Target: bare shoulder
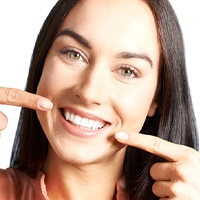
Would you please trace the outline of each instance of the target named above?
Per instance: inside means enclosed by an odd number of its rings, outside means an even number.
[[[24,173],[17,170],[13,168],[10,168],[6,169],[0,169],[0,188],[2,184],[3,185],[8,185],[9,187],[16,186],[14,185],[20,186],[21,182],[28,182],[26,181],[30,179],[30,177]]]
[[[9,173],[6,171],[8,170],[0,169],[0,191],[2,187],[2,186],[7,185],[9,182]]]
[[[39,172],[37,176],[34,178],[29,177],[26,173],[13,168],[10,168],[6,169],[0,169],[0,200],[11,200],[9,199],[18,200],[36,200],[34,199],[40,200],[44,200],[45,198],[42,191],[45,189],[41,188],[41,179],[43,182],[42,186],[43,185],[45,185],[43,176],[44,176],[42,172]]]
[[[11,196],[11,194],[13,186],[10,176],[10,175],[8,170],[0,169],[0,190],[1,198],[4,199],[9,199]]]
[[[29,179],[28,176],[21,172],[13,168],[10,168],[6,169],[0,169],[0,188],[1,200],[8,200],[12,199],[16,200],[21,199],[25,199],[21,197],[23,197],[24,193],[28,188]],[[27,193],[29,192],[28,190]],[[27,199],[29,199],[28,197]]]

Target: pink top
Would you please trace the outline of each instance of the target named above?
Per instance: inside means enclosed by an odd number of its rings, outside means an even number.
[[[46,187],[45,182],[45,174],[40,171],[37,176],[37,177],[33,179],[29,177],[26,173],[24,173],[12,168],[5,169],[7,170],[0,169],[0,200],[50,200],[47,195]],[[119,184],[117,187],[117,191],[116,200],[126,200],[127,194],[129,194],[122,190],[124,189],[120,189]]]
[[[36,178],[33,179],[29,177],[26,173],[21,172],[12,168],[9,168],[5,170],[0,169],[0,199],[3,200],[49,200],[47,193],[45,184],[44,180],[45,176],[42,172],[39,172]]]

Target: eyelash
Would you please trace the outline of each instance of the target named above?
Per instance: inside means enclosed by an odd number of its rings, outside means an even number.
[[[73,61],[79,61],[88,63],[86,56],[85,57],[84,53],[77,49],[71,48],[65,48],[61,50],[60,53],[65,56],[66,56]],[[80,58],[82,58],[82,60],[81,60],[74,58],[71,57],[70,54],[75,54]]]
[[[129,80],[137,78],[140,78],[140,72],[135,68],[131,66],[127,65],[121,65],[116,71],[118,75],[123,76],[124,79]],[[126,70],[128,73],[128,70],[131,74],[130,77],[126,77],[124,73],[124,75],[122,74],[122,70]]]
[[[140,78],[140,72],[135,68],[129,65],[122,64],[117,70],[114,71],[120,76],[124,76],[122,77],[127,80],[131,80],[136,78]],[[87,58],[83,52],[77,49],[75,49],[71,47],[70,48],[68,47],[69,48],[64,48],[60,50],[60,53],[65,56],[66,56],[71,60],[75,62],[78,61],[84,62],[88,63],[88,59]],[[122,74],[122,70],[127,70],[128,73],[128,70],[131,74],[131,76],[130,77],[126,77],[126,76]],[[70,55],[70,53],[78,55],[79,58],[82,58],[82,60],[76,59],[77,58],[72,58]]]

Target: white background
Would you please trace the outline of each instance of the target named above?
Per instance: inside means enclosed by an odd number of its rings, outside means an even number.
[[[54,0],[40,0],[42,1],[34,0],[35,1],[20,0],[16,1],[14,0],[2,1],[0,3],[0,86],[7,87],[13,87],[21,89],[24,89],[26,81],[31,56],[35,40],[44,20],[52,7],[58,1]],[[200,22],[199,23],[200,15],[200,6],[198,0],[183,1],[177,0],[170,0],[176,12],[182,27],[186,50],[186,55],[187,67],[193,102],[197,120],[198,127],[200,127],[200,92],[199,88],[200,84],[199,72],[200,68],[200,28],[199,30]],[[20,108],[0,105],[0,109],[8,116],[9,122],[6,130],[2,131],[0,142],[0,168],[5,168],[9,166],[9,162],[12,145],[17,124]]]

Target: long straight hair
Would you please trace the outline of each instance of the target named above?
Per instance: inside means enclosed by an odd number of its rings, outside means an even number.
[[[143,0],[150,8],[154,16],[160,41],[163,61],[161,68],[159,80],[159,89],[157,93],[157,101],[158,107],[154,116],[147,118],[142,128],[141,133],[154,135],[172,142],[189,146],[198,150],[198,139],[196,125],[188,83],[186,72],[183,39],[180,27],[176,16],[168,0]],[[34,178],[45,162],[48,150],[48,141],[37,118],[36,112],[29,109],[22,108],[12,151],[10,166],[25,172],[30,176]],[[59,0],[52,10],[45,21],[37,39],[32,58],[26,88],[27,92],[36,93],[38,84],[41,76],[45,59],[48,52],[54,40],[58,30],[66,16],[78,1],[76,0]],[[153,181],[149,174],[150,167],[156,162],[163,161],[163,159],[141,150],[128,146],[124,163],[124,173],[126,177],[128,187],[130,191],[130,199],[137,200],[149,200],[158,199],[152,192],[152,187]]]
[[[199,146],[198,141],[198,136],[196,124],[188,82],[186,71],[183,37],[179,23],[175,13],[170,4],[167,0],[144,0],[150,8],[154,16],[160,41],[163,61],[160,74],[159,83],[159,90],[157,93],[157,100],[158,108],[154,116],[146,119],[141,132],[145,134],[154,135],[174,143],[188,146],[198,150]],[[125,160],[124,168],[130,191],[131,199],[136,200],[147,200],[160,199],[152,193],[152,187],[153,181],[149,174],[151,166],[155,163],[165,161],[164,159],[133,147],[128,147]]]

